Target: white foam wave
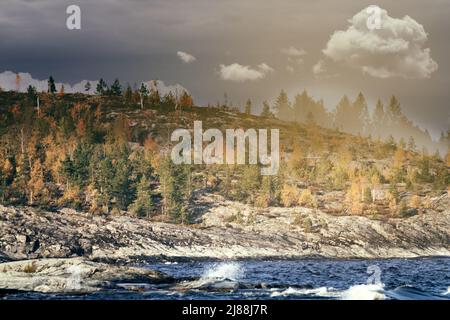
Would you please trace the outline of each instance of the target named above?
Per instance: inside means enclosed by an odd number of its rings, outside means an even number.
[[[227,280],[237,281],[244,276],[244,270],[242,266],[238,263],[234,262],[222,262],[224,263],[215,264],[207,269],[206,269],[201,278],[201,280],[222,280],[229,279]]]
[[[271,293],[271,297],[279,297],[302,295],[310,295],[324,297],[331,297],[336,296],[337,292],[333,288],[321,287],[310,289],[301,289],[289,287],[289,288],[283,291],[275,291]]]
[[[446,293],[445,291],[444,295],[450,295],[450,287],[448,287]]]
[[[386,297],[384,291],[383,285],[373,284],[361,284],[352,286],[348,289],[342,292],[341,299],[346,300],[384,300]]]

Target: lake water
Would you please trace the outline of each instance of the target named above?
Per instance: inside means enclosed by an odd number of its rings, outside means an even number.
[[[183,290],[168,289],[157,285],[139,284],[121,284],[122,290],[104,291],[87,295],[64,295],[28,294],[10,295],[6,299],[372,299],[417,299],[421,300],[436,299],[450,299],[450,258],[421,258],[417,259],[356,260],[308,259],[285,261],[239,261],[164,263],[148,265],[142,267],[159,270],[181,280],[179,285],[184,286]]]

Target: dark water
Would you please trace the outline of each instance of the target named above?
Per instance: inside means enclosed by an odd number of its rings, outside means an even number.
[[[185,279],[179,283],[189,287],[185,290],[175,290],[164,287],[145,284],[123,284],[123,290],[106,291],[87,295],[60,295],[30,294],[10,295],[6,299],[416,299],[422,300],[435,299],[450,299],[450,258],[423,258],[419,259],[359,260],[344,260],[310,259],[287,261],[271,261],[205,262],[180,263],[147,265],[143,267],[159,270],[179,279]]]

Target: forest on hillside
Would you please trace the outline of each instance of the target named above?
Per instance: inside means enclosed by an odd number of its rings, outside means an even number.
[[[26,93],[0,91],[0,202],[4,204],[36,206],[51,210],[67,206],[97,214],[131,214],[139,217],[189,223],[195,210],[195,198],[201,192],[217,193],[228,199],[247,203],[256,207],[281,206],[304,206],[335,214],[354,214],[374,217],[392,216],[405,217],[423,212],[433,207],[433,199],[448,191],[450,180],[450,156],[448,152],[449,133],[442,136],[439,145],[447,150],[446,156],[417,147],[423,145],[433,146],[429,134],[413,125],[402,113],[398,100],[393,96],[386,108],[379,100],[372,118],[368,112],[364,96],[360,93],[353,103],[344,96],[334,113],[327,112],[321,101],[315,101],[305,92],[297,96],[292,104],[283,90],[272,107],[265,102],[261,116],[252,115],[252,104],[249,99],[241,111],[226,104],[207,108],[196,107],[189,92],[171,93],[161,96],[156,88],[148,88],[143,84],[136,89],[128,85],[124,91],[118,79],[110,86],[102,79],[97,86],[97,95],[66,94],[63,87],[58,93],[51,76],[47,93],[39,93],[31,86]],[[172,129],[192,126],[195,119],[203,119],[206,127],[250,128],[255,126],[280,128],[282,165],[277,176],[261,176],[257,165],[174,165],[167,154],[170,146],[169,136]]]

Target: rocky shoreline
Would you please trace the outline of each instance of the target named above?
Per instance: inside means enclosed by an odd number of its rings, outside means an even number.
[[[147,283],[152,284],[169,283],[173,282],[173,279],[159,272],[147,269],[112,265],[93,262],[82,258],[71,258],[67,259],[43,259],[8,262],[0,264],[0,291],[11,293],[11,292],[28,291],[47,293],[63,293],[67,294],[74,293],[90,293],[102,290],[118,288],[120,283]]]
[[[228,201],[214,195],[204,196],[196,205],[198,209],[197,224],[186,226],[145,220],[123,215],[95,216],[65,208],[57,212],[46,212],[27,207],[21,208],[0,206],[0,261],[51,258],[83,257],[91,261],[124,262],[197,259],[235,259],[294,258],[316,256],[332,258],[402,258],[426,256],[450,256],[450,202],[448,194],[440,200],[435,209],[409,218],[390,218],[383,220],[375,220],[359,216],[332,216],[317,210],[302,208],[276,208],[258,209],[239,203]]]
[[[141,268],[134,268],[133,265],[165,261],[266,259],[289,259],[319,257],[344,259],[407,258],[430,256],[450,256],[450,201],[448,195],[441,198],[433,210],[407,218],[391,218],[380,221],[358,216],[331,216],[320,211],[303,208],[278,208],[258,209],[239,203],[228,201],[209,194],[202,198],[196,207],[199,211],[196,216],[197,224],[186,226],[145,220],[124,215],[96,216],[64,208],[58,212],[48,212],[26,207],[0,207],[0,295],[18,291],[65,293],[88,293],[106,289],[114,289],[121,283],[134,283],[174,285],[175,280],[161,273]]]

